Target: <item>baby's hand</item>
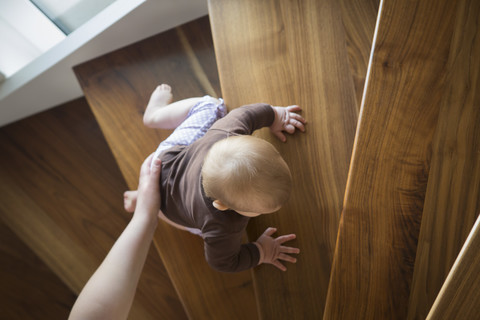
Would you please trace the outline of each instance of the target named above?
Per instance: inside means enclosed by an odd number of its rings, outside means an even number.
[[[282,246],[283,243],[292,240],[296,238],[295,234],[284,235],[276,238],[270,237],[278,230],[275,228],[269,227],[257,240],[255,243],[259,249],[260,253],[260,259],[259,264],[263,263],[267,263],[272,264],[281,270],[286,272],[286,267],[279,261],[281,260],[293,263],[296,263],[296,258],[292,257],[288,255],[293,253],[297,254],[301,251],[297,248]]]
[[[275,119],[273,123],[270,127],[271,132],[279,138],[282,142],[286,142],[286,138],[283,132],[284,131],[290,134],[294,133],[296,128],[303,132],[305,131],[305,127],[306,121],[302,116],[293,111],[301,111],[301,108],[297,105],[292,105],[294,106],[282,107],[272,106],[275,113]]]

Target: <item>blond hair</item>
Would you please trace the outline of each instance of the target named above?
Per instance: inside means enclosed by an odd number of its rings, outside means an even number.
[[[279,207],[287,201],[291,190],[291,175],[287,164],[273,145],[266,141],[249,135],[229,137],[216,142],[209,151],[204,160],[202,171],[202,183],[206,196],[214,200],[218,200],[231,209],[249,212],[255,212],[259,210],[271,210]]]

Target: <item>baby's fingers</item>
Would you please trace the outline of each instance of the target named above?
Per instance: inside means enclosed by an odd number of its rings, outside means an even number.
[[[272,262],[272,264],[282,271],[286,271],[288,269],[278,260],[276,260]]]
[[[279,244],[284,244],[282,243],[287,242],[296,238],[296,235],[294,234],[288,234],[290,235],[286,235],[280,236],[275,239]]]
[[[280,131],[277,131],[273,132],[274,134],[280,141],[285,142],[286,142],[286,136]]]
[[[285,125],[284,129],[287,133],[292,134],[295,132],[295,127],[290,121],[290,123]]]
[[[272,236],[277,230],[277,229],[273,227],[269,227],[264,231],[263,235],[268,236]]]
[[[297,259],[293,257],[286,254],[283,254],[283,253],[279,255],[278,259],[282,259],[281,260],[293,263],[296,263],[297,261]]]
[[[290,105],[292,106],[287,106],[286,109],[290,112],[295,111],[293,112],[297,111],[301,111],[302,110],[300,106],[296,105]]]
[[[307,122],[306,120],[299,115],[293,112],[290,118],[290,123],[292,124],[299,129],[303,131],[305,131],[305,125]]]
[[[285,253],[291,254],[293,253],[298,254],[300,253],[300,249],[292,247],[280,246],[280,252]]]
[[[305,127],[303,123],[302,122],[295,119],[290,119],[290,123],[293,127],[294,125],[294,129],[296,128],[303,132],[305,131]]]
[[[296,113],[289,113],[290,118],[292,118],[304,124],[306,124],[307,121],[300,115]]]

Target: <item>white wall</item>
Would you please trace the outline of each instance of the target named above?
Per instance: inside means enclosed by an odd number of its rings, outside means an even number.
[[[72,70],[73,66],[101,55],[138,41],[200,17],[208,13],[207,0],[118,0],[119,3],[136,3],[137,7],[123,18],[107,27],[102,33],[90,39],[88,35],[80,41],[87,42],[81,45],[72,42],[67,44],[72,52],[67,52],[59,45],[23,69],[0,85],[0,126],[10,123],[82,96],[83,94]],[[108,20],[109,16],[100,17],[99,21]],[[60,51],[60,60],[55,50]]]

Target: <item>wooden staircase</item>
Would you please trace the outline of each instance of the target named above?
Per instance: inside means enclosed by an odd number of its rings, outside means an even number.
[[[141,119],[150,94],[159,82],[171,84],[175,99],[208,94],[223,97],[230,109],[256,101],[279,105],[299,104],[308,123],[306,133],[287,137],[287,144],[279,143],[264,129],[255,134],[275,144],[293,171],[294,190],[290,200],[278,213],[250,220],[246,237],[254,241],[268,226],[276,226],[281,234],[296,233],[298,238],[291,244],[301,249],[297,264],[289,265],[285,274],[266,264],[239,274],[223,274],[212,270],[204,260],[202,239],[160,223],[138,290],[130,319],[426,319],[466,319],[478,319],[480,300],[480,221],[474,225],[480,210],[480,2],[473,0],[418,0],[410,2],[387,0],[263,0],[209,0],[209,16],[79,65],[73,69],[125,181],[108,186],[105,197],[117,198],[122,188],[136,189],[140,164],[170,132],[145,128]],[[77,171],[115,173],[116,168],[103,168],[94,157],[112,158],[106,146],[98,148],[98,156],[74,147],[76,135],[85,143],[98,137],[81,131],[47,135],[50,118],[40,118],[34,128],[65,151],[50,150],[22,141],[26,126],[10,127],[0,132],[2,147],[1,191],[18,202],[2,201],[2,222],[33,250],[73,293],[77,294],[128,219],[128,215],[118,216],[105,206],[99,220],[88,205],[73,212],[73,222],[51,208],[39,204],[42,194],[33,177],[37,175],[49,185],[60,186],[71,178],[84,185],[102,185],[91,177],[72,172],[70,178],[60,178],[70,169],[62,167],[61,157],[72,163],[82,154],[89,164]],[[28,163],[25,149],[37,154],[34,168],[22,174],[22,164],[10,159],[21,158]],[[104,251],[89,253],[90,241],[103,243]],[[95,204],[100,202],[94,191],[81,196]],[[74,182],[67,193],[78,197]],[[58,261],[59,251],[68,263]],[[69,118],[63,112],[53,118]],[[53,249],[43,243],[57,243]]]

